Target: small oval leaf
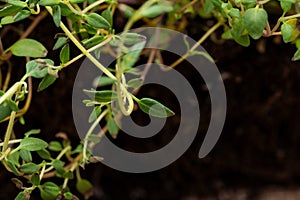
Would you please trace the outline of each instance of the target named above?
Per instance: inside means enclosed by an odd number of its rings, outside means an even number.
[[[174,115],[175,113],[171,110],[162,104],[155,100],[150,98],[144,98],[138,101],[137,102],[141,110],[147,114],[148,114],[155,117],[162,118],[168,117]]]
[[[12,53],[12,54],[16,56],[27,57],[34,57],[32,58],[44,57],[47,55],[47,51],[45,47],[42,44],[35,40],[31,39],[21,39],[12,45],[9,49]]]

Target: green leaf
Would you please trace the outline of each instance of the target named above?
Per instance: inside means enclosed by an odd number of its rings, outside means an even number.
[[[134,89],[139,87],[143,85],[143,80],[139,78],[134,78],[136,79],[132,79],[127,82],[127,87],[131,88],[135,88]]]
[[[16,148],[30,151],[37,151],[45,148],[49,145],[46,142],[38,138],[34,138],[28,137],[29,138],[25,138],[21,140],[20,145]]]
[[[268,18],[267,12],[262,8],[251,8],[247,10],[246,10],[244,15],[245,25],[248,31],[250,36],[254,39],[259,39],[262,35],[262,33],[266,25]]]
[[[238,37],[234,37],[235,42],[236,42],[241,45],[245,47],[248,47],[250,44],[250,40],[248,35],[242,35]]]
[[[7,2],[12,5],[15,6],[23,8],[27,7],[27,3],[23,1],[17,0],[8,0]]]
[[[30,151],[25,150],[21,150],[19,151],[20,153],[20,157],[26,162],[31,162],[32,160],[32,156]]]
[[[293,28],[290,24],[284,23],[281,26],[281,30],[283,41],[286,43],[290,42],[293,34]]]
[[[29,61],[26,65],[26,74],[35,78],[41,78],[45,77],[48,73],[48,67],[45,66],[48,64],[53,66],[54,64],[53,60],[45,59],[41,62],[37,62],[36,60]]]
[[[31,183],[36,186],[40,185],[40,178],[38,174],[36,173],[35,173],[31,176],[30,181]]]
[[[16,152],[14,153],[9,155],[8,160],[9,160],[14,164],[17,166],[20,166],[19,161],[19,156],[20,158],[19,153],[20,152]]]
[[[56,26],[58,27],[60,26],[61,18],[61,7],[58,5],[54,5],[53,7],[52,5],[53,16],[53,20]]]
[[[145,42],[141,42],[132,46],[129,50],[129,52],[122,57],[121,66],[123,66],[125,68],[131,68],[137,61],[141,53],[144,48],[145,44]]]
[[[1,21],[1,25],[4,25],[14,23],[14,17],[12,16],[6,16],[2,18]]]
[[[52,166],[56,169],[56,173],[57,175],[61,175],[62,176],[66,171],[64,168],[64,162],[63,162],[59,160],[53,160],[52,162]]]
[[[12,161],[8,159],[7,162],[7,164],[14,174],[18,176],[19,175],[19,171],[17,170],[16,166]]]
[[[51,155],[49,151],[45,149],[40,149],[42,150],[38,150],[37,153],[41,158],[47,160],[51,160]]]
[[[10,47],[9,49],[12,53],[12,54],[16,56],[27,57],[34,57],[32,58],[44,57],[47,55],[47,51],[45,47],[42,44],[35,40],[31,39],[22,39],[20,40],[19,40]]]
[[[30,198],[30,194],[24,191],[20,192],[19,192],[17,196],[16,196],[14,200],[29,200]]]
[[[93,82],[93,87],[98,88],[96,87],[101,87],[111,85],[117,81],[106,76],[101,76],[96,78],[95,78]]]
[[[69,171],[67,171],[61,176],[64,178],[73,179],[74,177],[74,176],[73,172]]]
[[[143,98],[137,102],[141,110],[147,114],[148,114],[155,117],[162,118],[168,117],[174,115],[175,113],[171,110],[163,105],[157,101],[153,99],[149,98]]]
[[[110,25],[111,26],[112,26],[113,20],[112,15],[110,9],[108,9],[104,10],[101,14],[102,18],[103,17],[107,20]]]
[[[19,110],[17,104],[13,101],[9,99],[7,100],[6,100],[1,104],[0,105],[0,111],[1,109],[0,116],[0,121],[4,119],[9,116],[10,116],[11,112],[13,111],[17,111]],[[2,93],[1,92],[0,97],[4,94]]]
[[[152,18],[156,17],[163,14],[163,13],[168,12],[166,13],[173,11],[173,6],[164,4],[157,4],[155,5],[154,5],[150,7],[145,10],[143,10],[142,9],[141,14],[143,17]]]
[[[95,143],[99,143],[101,138],[100,137],[100,136],[93,134],[92,134],[88,136],[87,141],[90,141]]]
[[[57,78],[55,76],[48,74],[44,76],[38,87],[38,91],[42,91],[47,88],[54,83]]]
[[[49,6],[58,5],[60,2],[60,0],[40,0],[38,3],[39,5],[44,6]]]
[[[89,24],[93,27],[97,28],[108,29],[111,27],[111,24],[102,16],[96,13],[92,13],[87,16],[87,20],[88,24]]]
[[[98,35],[94,36],[88,39],[82,41],[83,45],[88,49],[104,41],[105,38],[102,36],[96,36]]]
[[[295,53],[292,59],[292,61],[295,61],[300,60],[300,49],[298,49]]]
[[[120,128],[119,127],[117,123],[113,117],[110,117],[107,123],[107,125],[109,133],[113,136],[118,134]]]
[[[126,45],[133,45],[141,42],[145,42],[146,41],[146,37],[142,35],[135,33],[122,33],[120,36],[120,37],[123,41],[122,42]],[[118,45],[119,43],[120,42],[115,42],[115,45]]]
[[[85,0],[70,0],[71,3],[76,4],[85,2]]]
[[[60,55],[60,60],[62,64],[63,64],[67,63],[70,59],[70,49],[68,44],[66,44],[66,46],[65,44],[61,50]]]
[[[117,99],[117,93],[115,91],[109,90],[96,91],[94,90],[84,90],[85,93],[89,95],[92,99],[100,103],[104,103],[109,102],[113,100]]]
[[[296,3],[296,0],[280,0],[280,5],[284,12],[289,12],[287,11],[291,10],[293,4]]]
[[[101,111],[101,107],[99,106],[97,106],[93,108],[93,110],[90,115],[88,121],[90,123],[96,120],[99,115],[100,115]]]
[[[241,18],[242,17],[241,14],[240,10],[236,8],[231,8],[228,14],[229,14],[229,16],[236,18]]]
[[[20,171],[25,173],[26,174],[32,174],[36,172],[40,169],[40,166],[36,164],[32,163],[25,163],[27,164],[23,164],[20,168]]]
[[[63,46],[67,43],[68,39],[67,37],[59,37],[56,42],[53,48],[53,50],[56,50]]]
[[[5,7],[0,10],[0,17],[4,17],[6,16],[13,15],[22,10],[22,7],[11,5],[9,5]]]
[[[61,143],[60,143],[57,141],[51,141],[49,144],[48,148],[52,151],[61,151],[63,149]]]
[[[87,193],[92,190],[93,186],[92,185],[88,180],[84,179],[79,179],[78,181],[77,179],[76,188],[80,193],[84,195],[86,193]]]
[[[24,19],[25,19],[31,15],[31,12],[27,10],[23,10],[19,12],[14,16],[14,22],[20,21]]]
[[[73,198],[73,196],[71,192],[65,192],[64,194],[64,198],[67,200],[72,200]]]
[[[60,192],[60,188],[55,183],[51,182],[47,182],[45,183],[41,186],[39,186],[40,192],[40,194],[43,200],[55,200],[59,194]]]
[[[26,136],[24,137],[28,137],[33,134],[39,134],[41,130],[39,129],[33,129],[29,131],[24,134]]]

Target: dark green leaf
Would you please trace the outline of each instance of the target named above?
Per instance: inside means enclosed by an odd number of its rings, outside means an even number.
[[[17,167],[20,166],[19,161],[19,152],[14,152],[14,153],[9,155],[8,160],[9,160],[17,166]]]
[[[20,192],[19,193],[15,198],[14,200],[29,200],[30,198],[30,194],[24,191]]]
[[[56,77],[49,74],[45,75],[47,76],[44,76],[38,87],[38,91],[42,91],[47,88],[54,83],[57,78]]]
[[[36,186],[40,185],[40,178],[38,174],[36,173],[35,173],[31,176],[30,181],[31,183]]]
[[[246,9],[244,16],[245,21],[245,25],[248,31],[250,36],[254,39],[259,39],[262,35],[262,33],[266,25],[268,18],[267,12],[262,8],[251,8],[247,10]]]
[[[30,151],[37,151],[43,149],[49,145],[44,141],[38,138],[34,138],[28,137],[29,138],[24,138],[20,143],[20,145],[16,148]]]
[[[88,49],[104,41],[104,37],[102,36],[94,36],[90,38],[82,41],[82,42],[87,49]]]
[[[60,52],[60,60],[62,64],[63,64],[67,63],[70,59],[70,49],[68,44],[64,45]]]
[[[94,27],[97,28],[108,29],[112,26],[111,25],[105,18],[100,15],[96,13],[92,13],[87,16],[87,20],[88,24],[89,24]]]
[[[40,167],[39,165],[32,163],[25,163],[27,164],[23,164],[20,168],[20,171],[25,173],[26,174],[32,174],[38,171]]]
[[[31,12],[27,10],[23,10],[19,12],[14,16],[14,22],[20,21],[24,19],[25,19],[31,15]]]
[[[117,99],[117,93],[115,91],[109,90],[96,91],[94,90],[84,90],[85,93],[89,95],[92,99],[100,103],[104,103],[109,102],[113,100]]]
[[[79,179],[78,181],[77,179],[76,188],[80,193],[84,195],[85,194],[92,190],[92,186],[93,187],[91,183],[87,180],[85,179]]]
[[[31,39],[21,39],[12,45],[9,49],[12,53],[12,54],[16,56],[31,57],[36,58],[40,57],[44,57],[47,55],[47,51],[45,47],[42,44],[35,40]]]
[[[6,100],[1,104],[0,105],[0,111],[1,109],[0,116],[0,121],[4,119],[9,116],[10,116],[10,115],[12,111],[17,111],[19,110],[17,104],[13,101],[9,99],[7,100]],[[1,97],[2,95],[2,94],[0,95]]]
[[[61,144],[57,141],[51,141],[49,144],[48,148],[52,151],[61,151],[63,149]]]
[[[73,196],[71,192],[65,192],[64,194],[64,198],[67,200],[73,200],[71,199],[75,200],[77,199],[73,199]]]
[[[49,151],[45,149],[40,149],[42,150],[38,150],[37,153],[42,159],[50,160],[51,159],[51,155]]]
[[[138,101],[137,102],[141,110],[147,114],[148,114],[155,117],[163,118],[171,116],[175,114],[174,112],[157,101],[153,99],[149,98],[144,98]]]
[[[61,175],[62,176],[66,171],[64,168],[64,162],[63,162],[59,160],[53,160],[52,162],[52,166],[56,169],[57,175]]]
[[[31,162],[32,160],[32,156],[30,151],[24,150],[20,150],[20,157],[26,162]]]
[[[55,183],[51,182],[47,182],[45,183],[41,186],[39,186],[40,192],[40,194],[43,200],[55,200],[59,194],[60,192],[60,188]]]
[[[58,5],[54,5],[53,7],[52,5],[53,13],[53,20],[56,26],[58,27],[60,26],[61,18],[61,7]]]
[[[10,5],[9,5],[5,7],[0,10],[0,17],[4,17],[6,16],[13,15],[22,10],[22,7]]]
[[[70,0],[71,3],[76,4],[85,2],[85,0]]]
[[[7,164],[14,174],[18,176],[19,175],[19,171],[17,170],[16,166],[12,161],[8,159],[7,162]]]
[[[67,171],[61,176],[64,178],[73,179],[74,177],[73,173],[71,171]]]
[[[152,18],[156,17],[166,12],[170,12],[173,11],[173,6],[164,4],[158,4],[154,5],[150,7],[145,10],[142,10],[141,14],[143,17]]]
[[[53,48],[53,50],[59,49],[59,48],[63,46],[67,43],[68,39],[67,37],[59,37],[56,42]]]

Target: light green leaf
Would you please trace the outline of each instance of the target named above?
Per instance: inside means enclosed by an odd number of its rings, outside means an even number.
[[[36,78],[41,78],[45,77],[48,73],[48,67],[46,67],[46,64],[52,65],[53,67],[54,63],[53,61],[48,59],[44,59],[42,62],[38,62],[35,60],[29,61],[26,65],[26,74],[29,76]]]
[[[12,16],[6,16],[2,18],[1,21],[1,25],[4,25],[14,23],[14,17]]]
[[[30,194],[25,192],[26,191],[21,191],[23,192],[18,192],[20,193],[16,196],[14,200],[29,200],[30,198]]]
[[[287,11],[291,10],[293,4],[296,3],[296,0],[280,0],[280,5],[284,12],[289,12]]]
[[[60,143],[57,141],[51,141],[49,144],[48,148],[52,151],[61,151],[63,149],[61,143]]]
[[[295,53],[292,59],[292,61],[295,61],[300,60],[300,49],[298,49]]]
[[[164,4],[158,4],[154,5],[150,7],[145,10],[142,10],[141,14],[143,17],[152,18],[156,17],[163,14],[163,13],[168,12],[166,13],[173,11],[173,6]]]
[[[38,138],[34,138],[28,137],[29,138],[24,138],[20,143],[20,145],[16,148],[30,151],[37,151],[42,149],[48,146],[48,144],[44,141]]]
[[[26,136],[24,137],[28,137],[33,134],[39,134],[41,130],[39,129],[33,129],[29,131],[24,134]]]
[[[262,8],[251,8],[247,10],[246,9],[244,16],[245,24],[246,28],[248,31],[250,36],[254,39],[259,39],[262,35],[262,33],[266,25],[268,18],[267,12]]]
[[[110,10],[111,9],[107,9],[105,10],[101,13],[101,16],[105,18],[108,22],[110,25],[111,27],[113,22],[112,14]]]
[[[90,115],[88,121],[90,123],[96,120],[99,115],[100,115],[101,111],[101,107],[99,106],[97,106],[93,108],[93,110]]]
[[[284,23],[281,26],[281,30],[283,41],[286,43],[290,42],[293,34],[293,28],[290,24]]]
[[[5,7],[0,10],[0,17],[4,17],[6,16],[13,15],[22,10],[22,7],[11,5],[9,5]]]
[[[23,8],[27,7],[27,3],[23,1],[17,0],[8,0],[7,2],[12,5],[15,6]]]
[[[82,41],[83,45],[88,49],[104,41],[104,37],[103,36],[99,36],[98,35],[94,36],[88,39]]]
[[[101,87],[111,85],[117,81],[106,76],[101,76],[96,78],[95,78],[93,82],[93,87],[98,88],[96,87]]]
[[[135,88],[134,89],[139,87],[143,85],[143,80],[139,78],[134,78],[136,79],[132,79],[127,82],[127,87],[131,88]]]
[[[21,39],[12,45],[9,49],[12,53],[12,54],[16,56],[27,57],[34,57],[32,58],[44,57],[47,55],[47,51],[45,47],[42,44],[35,40],[31,39]]]
[[[39,5],[44,6],[49,6],[58,5],[60,2],[60,0],[40,0],[38,3]]]
[[[111,27],[111,24],[102,16],[96,13],[92,13],[87,16],[87,20],[88,24],[89,24],[93,27],[97,28],[108,29]]]
[[[40,149],[42,150],[38,150],[37,153],[41,158],[47,160],[51,160],[51,155],[49,151],[45,149]]]
[[[119,127],[119,126],[113,117],[110,117],[107,123],[108,130],[111,135],[114,136],[118,134],[120,128]]]
[[[63,46],[67,43],[68,39],[67,37],[59,37],[56,42],[53,48],[53,50],[56,50]]]
[[[174,115],[175,113],[171,110],[162,104],[155,100],[150,98],[143,98],[137,102],[141,110],[147,114],[148,114],[155,117],[162,118],[168,117]]]

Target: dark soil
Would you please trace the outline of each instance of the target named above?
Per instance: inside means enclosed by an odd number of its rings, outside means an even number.
[[[300,80],[299,62],[292,62],[291,58],[295,50],[292,46],[276,42],[270,38],[265,40],[265,52],[260,54],[257,48],[262,42],[255,42],[248,48],[241,47],[231,41],[220,44],[216,44],[209,40],[203,45],[206,49],[217,61],[217,65],[223,76],[227,94],[228,109],[225,127],[219,141],[211,153],[205,159],[199,159],[197,155],[209,120],[209,101],[202,100],[201,120],[199,133],[193,144],[183,156],[171,165],[158,171],[144,174],[133,174],[120,172],[100,164],[90,164],[82,174],[95,185],[93,199],[116,200],[186,199],[194,197],[200,199],[211,195],[215,199],[220,198],[220,192],[226,190],[238,190],[242,188],[247,190],[247,199],[256,199],[257,195],[267,186],[276,186],[288,189],[300,186],[300,136],[299,132],[300,126],[298,114],[300,110],[299,102],[300,98],[300,92],[298,80]],[[72,87],[80,62],[60,72],[60,78],[50,89],[39,93],[35,92],[30,111],[25,116],[26,126],[16,125],[15,132],[19,137],[25,131],[36,128],[42,129],[42,137],[49,141],[55,139],[56,132],[66,132],[75,144],[79,142],[73,122],[71,104]],[[13,177],[0,166],[0,199],[12,199],[18,191],[9,179]],[[53,42],[49,34],[51,19],[47,18],[30,37],[46,42],[48,50],[52,48]],[[202,34],[191,28],[188,34],[196,39]],[[207,96],[206,92],[199,87],[199,94]],[[50,52],[50,56],[57,57],[58,52]],[[116,140],[123,142],[123,135]],[[38,82],[34,82],[34,88],[36,91]],[[19,66],[14,66],[14,70]]]

